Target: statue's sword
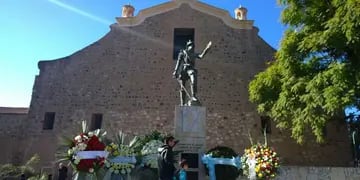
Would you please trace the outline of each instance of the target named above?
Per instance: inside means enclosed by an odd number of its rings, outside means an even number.
[[[191,98],[191,97],[189,93],[183,85],[183,84],[178,81],[181,87],[181,89],[183,89],[187,95],[190,100]]]

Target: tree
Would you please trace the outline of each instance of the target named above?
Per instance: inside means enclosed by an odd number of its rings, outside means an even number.
[[[279,49],[275,55],[275,61],[271,62],[267,69],[255,76],[255,79],[251,81],[249,86],[250,100],[256,104],[259,112],[271,117],[280,129],[291,129],[291,135],[299,143],[304,142],[304,132],[310,130],[315,136],[318,142],[324,142],[324,128],[328,122],[344,116],[344,110],[348,107],[360,108],[360,0],[279,0],[279,4],[283,7],[281,20],[288,28],[284,34]]]

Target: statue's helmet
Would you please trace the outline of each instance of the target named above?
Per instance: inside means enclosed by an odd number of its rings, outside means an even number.
[[[190,40],[186,43],[186,47],[193,46],[193,42]]]

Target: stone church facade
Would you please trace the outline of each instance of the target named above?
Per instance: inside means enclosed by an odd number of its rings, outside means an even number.
[[[248,101],[248,85],[255,75],[266,68],[266,61],[273,59],[275,49],[268,45],[258,34],[258,29],[253,26],[253,21],[246,19],[246,15],[239,13],[237,18],[232,18],[227,11],[206,4],[195,0],[174,0],[141,11],[136,17],[132,15],[133,10],[131,6],[124,6],[123,16],[117,19],[117,23],[111,25],[108,33],[98,41],[67,57],[49,61],[39,61],[40,74],[35,78],[31,103],[26,118],[21,119],[17,133],[3,134],[1,142],[2,146],[10,143],[9,137],[15,138],[18,143],[7,148],[7,156],[1,157],[4,162],[12,162],[15,153],[24,160],[36,152],[40,155],[43,167],[50,167],[54,166],[59,137],[64,135],[71,136],[80,130],[82,120],[86,120],[92,128],[100,127],[111,133],[121,130],[130,135],[140,135],[156,130],[171,134],[174,130],[174,109],[179,103],[179,85],[171,75],[174,69],[177,47],[187,39],[194,39],[196,52],[199,52],[204,48],[208,41],[212,41],[213,45],[206,57],[197,61],[198,77],[198,96],[203,106],[207,108],[206,141],[207,150],[218,145],[229,146],[240,154],[250,145],[249,132],[254,141],[264,142],[261,130],[266,124],[270,126],[267,136],[269,145],[275,147],[284,165],[314,166],[350,166],[352,158],[350,142],[347,133],[345,122],[334,122],[327,127],[326,143],[318,145],[310,135],[304,145],[297,145],[287,131],[280,131],[271,122],[257,113],[255,105]],[[0,121],[4,118],[4,113],[0,113]]]

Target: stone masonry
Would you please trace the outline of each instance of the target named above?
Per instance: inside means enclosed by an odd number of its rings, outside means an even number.
[[[40,74],[36,77],[27,121],[22,124],[29,134],[22,134],[21,138],[27,140],[20,143],[27,148],[23,158],[26,159],[36,152],[41,154],[42,166],[52,166],[55,159],[55,152],[58,145],[58,137],[64,135],[70,136],[79,131],[82,119],[90,122],[92,114],[99,113],[103,115],[102,128],[108,131],[110,135],[119,130],[132,135],[144,134],[156,129],[162,132],[174,133],[174,109],[179,103],[178,85],[171,75],[174,68],[173,51],[174,28],[194,28],[195,51],[201,51],[209,40],[213,42],[212,48],[204,59],[197,61],[198,76],[198,98],[207,109],[206,130],[206,146],[208,150],[217,145],[229,146],[242,155],[244,148],[250,145],[248,134],[250,133],[254,141],[263,142],[260,116],[256,111],[256,106],[248,101],[248,85],[257,73],[265,69],[267,61],[272,60],[275,52],[258,34],[258,29],[252,26],[253,21],[233,19],[225,11],[194,0],[176,0],[141,11],[136,17],[118,18],[118,23],[110,25],[110,32],[96,42],[69,56],[55,60],[39,62]],[[347,136],[345,123],[341,121],[332,123],[327,129],[327,142],[320,145],[315,143],[313,136],[309,136],[305,145],[298,145],[290,137],[288,132],[276,129],[272,123],[268,143],[275,148],[282,158],[282,162],[287,165],[342,166],[351,166],[351,155],[350,142]],[[56,112],[53,130],[42,130],[45,112]]]

